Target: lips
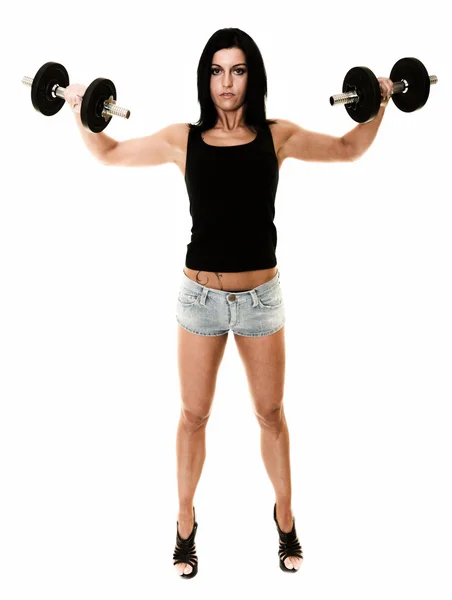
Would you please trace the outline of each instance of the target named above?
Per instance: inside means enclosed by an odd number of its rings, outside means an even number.
[[[226,97],[231,97],[235,95],[231,93],[232,94],[221,94],[221,96]]]

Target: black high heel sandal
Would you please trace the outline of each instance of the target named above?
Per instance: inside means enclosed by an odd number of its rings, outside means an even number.
[[[303,555],[302,548],[298,540],[295,528],[295,517],[293,517],[293,526],[291,532],[283,532],[280,528],[276,516],[276,502],[274,508],[274,518],[280,538],[279,551],[280,567],[283,571],[293,573],[297,572],[300,569],[291,569],[287,568],[284,562],[287,557],[297,557],[303,560]]]
[[[195,547],[195,537],[198,525],[195,516],[195,510],[193,506],[194,520],[194,525],[191,533],[188,538],[184,539],[180,537],[178,527],[177,528],[176,547],[173,556],[173,564],[184,563],[190,564],[192,567],[191,573],[187,574],[183,573],[179,575],[183,578],[193,578],[198,573],[198,560]],[[179,525],[178,520],[176,525]]]

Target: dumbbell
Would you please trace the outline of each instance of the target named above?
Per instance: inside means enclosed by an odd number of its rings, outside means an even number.
[[[69,75],[64,66],[55,62],[46,62],[37,72],[34,78],[24,77],[21,82],[31,87],[31,98],[33,106],[37,111],[46,116],[52,116],[58,112],[65,103],[64,92],[69,83]],[[88,87],[83,96],[80,114],[82,122],[85,128],[95,133],[103,131],[110,121],[112,116],[118,116],[128,119],[131,111],[116,106],[116,88],[111,80],[103,78],[96,78]]]
[[[353,120],[359,123],[365,123],[374,119],[379,111],[381,100],[381,93],[378,79],[371,70],[366,67],[354,67],[347,72],[343,82],[342,93],[330,97],[330,105],[344,104],[347,111]],[[430,86],[438,82],[438,78],[434,75],[430,76],[422,62],[412,57],[406,57],[396,62],[391,71],[390,76],[394,88],[392,98],[396,106],[404,112],[412,112],[421,108],[425,105],[429,96]]]

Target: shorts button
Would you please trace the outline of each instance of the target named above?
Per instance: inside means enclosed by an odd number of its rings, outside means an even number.
[[[230,301],[234,301],[236,300],[236,296],[234,294],[230,294],[228,297],[229,302]]]

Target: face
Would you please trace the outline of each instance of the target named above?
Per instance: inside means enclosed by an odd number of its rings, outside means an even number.
[[[245,95],[247,86],[248,70],[246,63],[246,57],[243,51],[238,48],[221,49],[215,53],[211,62],[210,89],[212,99],[217,108],[225,111],[236,110],[244,104]],[[220,95],[225,92],[230,92],[235,95],[228,98]]]

